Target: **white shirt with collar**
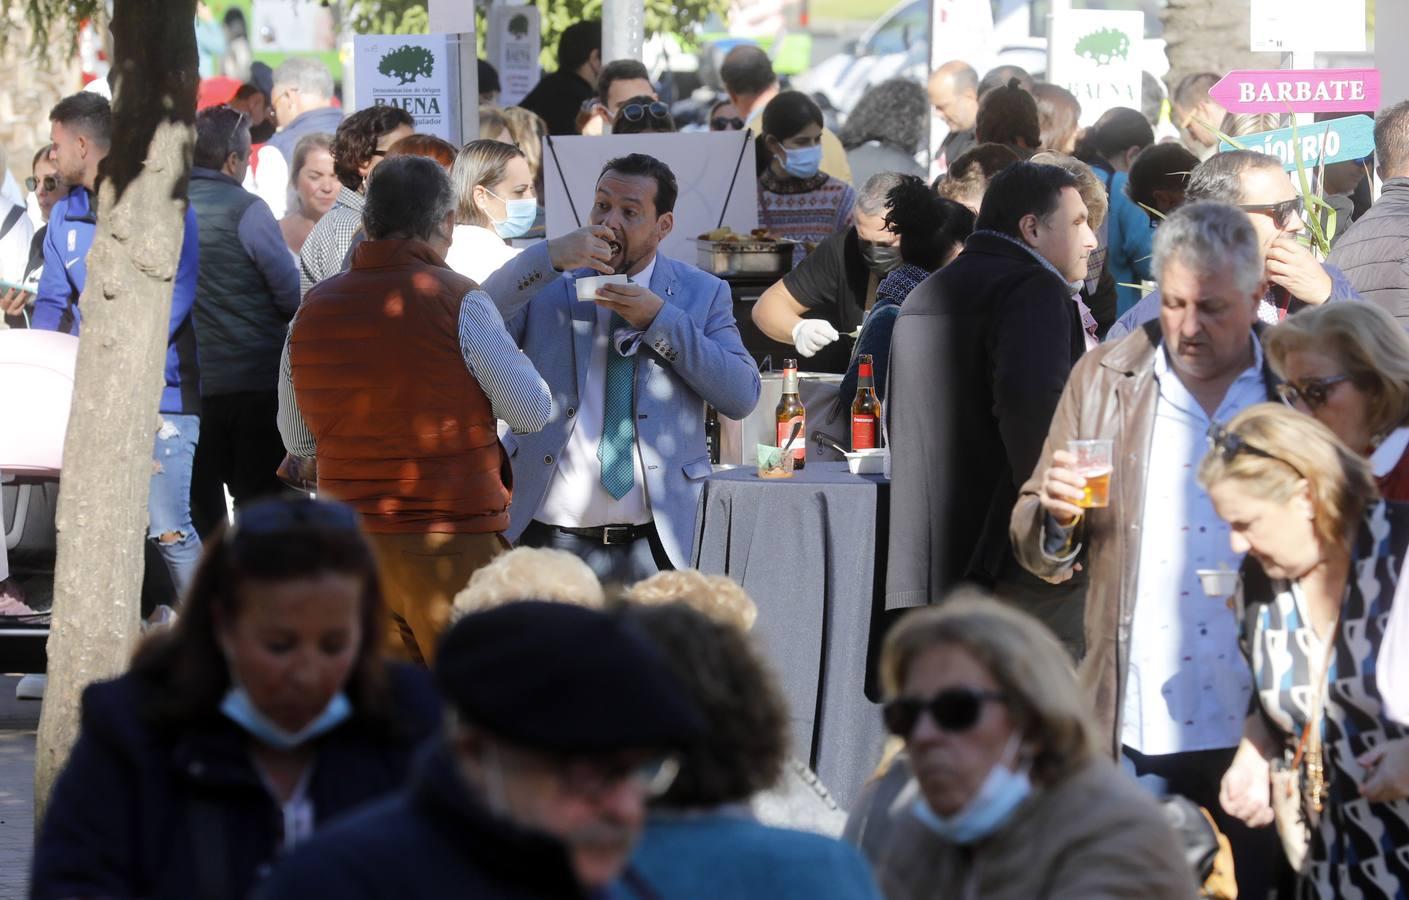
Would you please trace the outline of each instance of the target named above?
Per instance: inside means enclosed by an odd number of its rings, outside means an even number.
[[[1205,596],[1195,570],[1239,567],[1243,559],[1230,548],[1230,529],[1215,513],[1210,498],[1196,481],[1197,469],[1207,450],[1207,431],[1212,421],[1225,423],[1243,409],[1267,399],[1260,342],[1253,338],[1254,362],[1233,381],[1211,420],[1174,371],[1162,343],[1153,370],[1159,391],[1149,448],[1127,680],[1123,703],[1121,741],[1146,756],[1229,748],[1239,744],[1251,694],[1250,673],[1238,645],[1239,625],[1225,598]]]
[[[1393,470],[1409,447],[1409,427],[1400,427],[1391,432],[1380,444],[1370,456],[1370,462],[1374,478],[1384,478]]]
[[[492,274],[519,254],[521,250],[511,247],[492,229],[477,225],[456,225],[453,230],[452,244],[445,256],[446,263],[452,270],[481,284]]]
[[[633,456],[634,480],[633,488],[618,501],[601,484],[601,464],[597,454],[603,426],[607,353],[612,310],[599,305],[590,358],[574,425],[563,450],[539,511],[534,518],[546,524],[570,528],[583,528],[610,525],[643,525],[652,521],[650,505],[644,489],[645,475],[638,442]],[[659,257],[654,257],[641,272],[631,277],[633,283],[649,286]]]

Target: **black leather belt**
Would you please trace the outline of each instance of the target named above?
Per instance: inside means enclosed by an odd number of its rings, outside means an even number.
[[[545,526],[561,533],[594,541],[605,546],[616,546],[628,544],[642,538],[648,538],[655,534],[655,527],[651,522],[643,525],[610,525],[594,527],[574,528],[551,525]]]

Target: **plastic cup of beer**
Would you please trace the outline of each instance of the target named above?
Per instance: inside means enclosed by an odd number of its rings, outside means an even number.
[[[1110,480],[1113,469],[1113,441],[1108,439],[1069,441],[1067,450],[1076,457],[1075,471],[1086,480],[1082,499],[1075,504],[1087,509],[1108,507]]]

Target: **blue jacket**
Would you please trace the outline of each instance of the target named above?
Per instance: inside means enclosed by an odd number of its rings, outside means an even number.
[[[854,847],[833,838],[808,832],[769,827],[743,815],[718,812],[684,816],[652,816],[631,864],[647,884],[671,900],[881,900],[869,867]]]
[[[744,346],[733,315],[730,287],[718,278],[659,254],[649,287],[665,304],[640,341],[635,390],[636,438],[646,478],[645,490],[663,547],[676,568],[689,567],[693,551],[696,510],[704,479],[712,472],[704,434],[704,403],[714,406],[721,415],[740,420],[752,412],[762,390],[757,368]],[[538,434],[505,435],[502,440],[512,459],[514,491],[508,540],[515,541],[539,511],[574,424],[587,374],[596,321],[597,304],[577,300],[573,280],[558,276],[525,302],[493,294],[510,332],[548,384],[553,394],[553,417]]]
[[[589,893],[578,884],[565,845],[547,835],[523,829],[489,812],[483,802],[468,791],[445,743],[435,743],[419,761],[408,785],[401,791],[319,833],[311,841],[281,862],[258,895],[259,900],[306,900],[319,897],[343,900],[439,900],[446,897],[473,900],[605,900],[606,892]],[[652,894],[622,895],[637,900]]]
[[[54,205],[43,244],[44,262],[30,327],[79,335],[82,315],[77,304],[86,284],[86,259],[96,231],[97,214],[92,193],[78,186]],[[172,298],[165,369],[165,383],[159,411],[168,414],[200,414],[200,391],[195,330],[191,318],[195,301],[199,262],[198,229],[194,210],[188,205],[185,214],[185,227]]]
[[[1128,174],[1124,172],[1113,172],[1097,166],[1095,170],[1107,187],[1109,198],[1107,253],[1105,265],[1117,282],[1117,313],[1124,313],[1139,301],[1142,293],[1139,288],[1123,286],[1153,279],[1152,268],[1153,229],[1149,215],[1127,194]]]
[[[282,813],[250,761],[247,735],[218,711],[176,729],[157,725],[142,714],[154,691],[166,689],[135,674],[87,687],[83,695],[81,734],[54,789],[35,849],[31,882],[31,900],[83,897],[244,900],[278,854],[283,832]],[[355,716],[316,741],[316,762],[307,788],[318,827],[401,786],[417,747],[439,725],[440,705],[427,672],[400,665],[388,669],[393,724],[378,726]]]

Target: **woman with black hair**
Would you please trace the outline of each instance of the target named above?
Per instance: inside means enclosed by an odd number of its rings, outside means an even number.
[[[139,647],[129,673],[84,691],[81,732],[53,792],[34,854],[31,897],[243,898],[249,896],[274,858],[332,820],[400,786],[414,750],[435,728],[440,708],[425,672],[384,664],[379,650],[385,622],[376,562],[351,508],[338,503],[300,499],[267,501],[241,508],[235,526],[208,543],[175,627],[152,635]]]
[[[1130,169],[1139,153],[1154,142],[1154,133],[1144,114],[1131,108],[1119,107],[1106,111],[1078,142],[1074,156],[1093,168],[1106,185],[1110,208],[1105,245],[1107,249],[1105,265],[1117,282],[1117,316],[1122,314],[1142,298],[1141,288],[1129,286],[1142,281],[1154,280],[1151,266],[1153,235],[1148,216],[1128,194],[1127,187]]]
[[[850,364],[839,389],[841,402],[849,405],[855,396],[860,355],[870,355],[873,359],[876,392],[884,401],[892,332],[903,302],[913,288],[958,255],[974,228],[975,216],[968,208],[954,201],[937,197],[921,178],[908,176],[887,195],[886,229],[898,235],[901,264],[884,277],[877,288],[875,302],[866,318]]]
[[[914,158],[924,147],[928,132],[929,103],[925,89],[915,82],[901,78],[892,78],[868,90],[855,106],[838,136],[846,150],[854,185],[864,185],[872,175],[881,172],[895,172],[908,175],[923,176],[926,170]]]
[[[759,180],[759,225],[774,237],[814,245],[851,227],[855,193],[851,186],[821,171],[823,116],[817,104],[800,91],[784,91],[772,99],[763,111],[760,149],[766,156],[762,159]],[[800,245],[794,256],[795,263],[805,255],[806,249]]]

